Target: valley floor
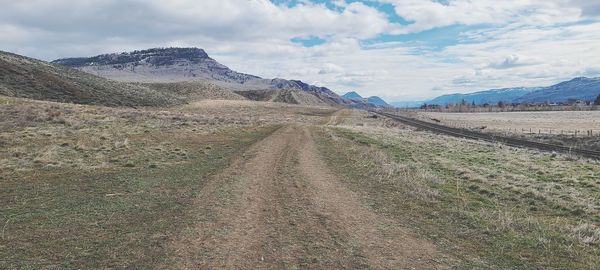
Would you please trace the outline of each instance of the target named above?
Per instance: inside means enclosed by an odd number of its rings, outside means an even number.
[[[92,268],[191,269],[442,269],[454,268],[527,269],[592,269],[600,263],[600,196],[600,163],[593,161],[435,135],[406,128],[389,119],[372,118],[367,112],[240,101],[206,101],[165,111],[120,109],[9,99],[0,101],[0,156],[0,269],[88,269]]]

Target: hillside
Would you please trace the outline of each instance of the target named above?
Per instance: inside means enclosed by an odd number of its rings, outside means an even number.
[[[138,85],[144,86],[162,93],[167,93],[178,96],[180,98],[188,102],[207,99],[218,100],[242,100],[247,99],[242,96],[235,93],[223,87],[207,81],[190,81],[186,82],[158,83],[139,83]]]
[[[527,94],[517,99],[516,102],[523,103],[541,103],[548,102],[553,103],[566,102],[571,100],[594,101],[600,93],[600,78],[590,78],[580,77],[548,87],[542,88]]]
[[[328,105],[340,105],[347,104],[344,100],[328,88],[310,85],[298,80],[274,79],[264,79],[257,76],[236,72],[221,64],[209,56],[204,50],[197,48],[157,48],[126,53],[105,54],[87,58],[86,57],[59,59],[52,62],[58,64],[78,69],[82,71],[110,79],[124,82],[167,83],[190,81],[208,81],[229,90],[237,92],[252,91],[245,96],[252,95],[259,97],[272,97],[273,91],[286,90],[294,90],[306,92]],[[264,90],[266,93],[253,94]]]
[[[475,92],[473,93],[461,94],[459,93],[440,96],[426,102],[427,104],[444,105],[461,103],[463,100],[468,103],[474,103],[478,105],[486,104],[496,104],[501,101],[507,103],[511,103],[518,98],[538,89],[540,88],[529,88],[519,87],[517,88],[513,88],[495,89]]]
[[[381,98],[377,96],[372,96],[367,98],[367,102],[376,106],[381,107],[390,107],[390,105],[385,101]]]
[[[55,65],[42,61],[10,53],[0,51],[0,95],[23,98],[83,104],[89,104],[111,106],[165,106],[183,103],[182,99],[166,92],[162,92],[140,85],[132,85],[113,81],[76,70]]]

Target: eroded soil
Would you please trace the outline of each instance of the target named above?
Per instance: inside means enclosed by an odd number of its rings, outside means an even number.
[[[199,269],[293,269],[299,268],[324,269],[356,268],[393,269],[441,269],[449,267],[447,258],[431,243],[414,235],[409,229],[375,212],[366,205],[359,195],[347,188],[327,166],[317,151],[309,127],[296,125],[284,127],[253,146],[227,169],[214,177],[212,181],[201,190],[196,203],[196,220],[181,238],[171,244],[178,255],[180,264],[176,268]]]

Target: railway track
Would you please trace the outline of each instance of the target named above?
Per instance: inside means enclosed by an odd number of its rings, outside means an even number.
[[[590,150],[573,148],[569,147],[538,142],[502,136],[495,135],[458,128],[455,128],[437,124],[419,120],[413,118],[382,112],[373,112],[378,114],[412,126],[437,133],[463,138],[493,142],[499,142],[510,146],[530,148],[544,151],[557,152],[577,155],[589,158],[600,160],[600,152]]]

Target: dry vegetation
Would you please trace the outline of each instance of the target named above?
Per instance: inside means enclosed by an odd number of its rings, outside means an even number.
[[[458,139],[400,128],[380,128],[374,123],[369,127],[355,126],[352,122],[365,117],[358,113],[351,113],[340,127],[321,129],[322,138],[320,148],[331,166],[347,176],[346,181],[356,192],[361,192],[365,201],[377,211],[393,217],[431,239],[439,246],[462,261],[462,268],[523,269],[594,269],[600,262],[600,180],[600,164],[596,161],[581,159],[479,142]]]
[[[0,269],[171,268],[182,250],[173,250],[173,243],[190,234],[190,228],[210,221],[221,214],[210,208],[214,200],[198,205],[204,187],[212,182],[212,191],[228,205],[234,198],[226,186],[215,186],[214,177],[228,171],[233,179],[247,179],[234,167],[225,171],[235,156],[257,161],[241,166],[260,164],[264,150],[272,145],[266,138],[284,124],[293,127],[279,133],[279,151],[269,150],[274,161],[284,154],[285,161],[273,171],[265,164],[255,168],[254,181],[265,181],[260,173],[272,173],[273,185],[263,185],[272,192],[261,193],[267,200],[281,200],[265,206],[280,215],[278,226],[265,225],[269,233],[278,237],[286,230],[307,247],[322,244],[325,238],[308,241],[304,236],[318,232],[333,237],[328,243],[342,244],[338,231],[295,230],[299,224],[309,225],[300,213],[314,213],[310,225],[316,228],[333,228],[328,217],[322,216],[298,198],[315,191],[309,186],[294,185],[312,178],[294,175],[301,163],[307,175],[315,174],[314,167],[329,172],[341,183],[335,189],[357,194],[355,203],[388,223],[376,225],[382,231],[389,231],[391,224],[433,243],[445,257],[460,268],[523,269],[594,269],[600,262],[600,166],[598,161],[441,136],[415,130],[364,111],[241,100],[206,100],[168,109],[133,109],[67,104],[0,97]],[[305,147],[312,137],[326,165],[294,156],[309,151]],[[313,265],[335,259],[321,252],[313,254],[318,260],[298,265]],[[304,188],[305,193],[275,193],[283,187],[293,190]],[[229,233],[216,224],[217,230],[208,233],[221,237]],[[328,174],[318,180],[334,187]],[[207,255],[190,252],[193,260]],[[322,200],[332,202],[329,197],[324,191]],[[248,197],[249,206],[259,201]],[[248,224],[232,220],[242,228]]]
[[[163,268],[170,264],[173,257],[167,243],[173,240],[194,219],[189,214],[198,191],[210,176],[227,166],[232,158],[285,123],[319,123],[332,109],[222,101],[202,102],[182,108],[173,108],[169,110],[113,108],[37,101],[0,97],[0,269],[72,268],[77,269],[102,268]]]
[[[236,91],[236,93],[247,98],[247,99],[257,101],[264,101],[285,103],[292,104],[299,104],[307,106],[324,106],[337,105],[333,102],[329,103],[321,99],[316,95],[299,90],[287,89],[273,89],[269,90],[252,90]]]
[[[490,130],[504,132],[510,129],[519,131],[524,130],[531,130],[537,132],[541,130],[545,133],[552,129],[555,135],[563,130],[571,132],[577,130],[581,131],[592,130],[600,134],[600,111],[551,111],[549,112],[508,112],[486,113],[437,113],[433,112],[421,113],[423,118],[440,120],[442,124],[451,125],[464,126],[474,128],[485,127]]]
[[[334,108],[304,107],[284,104],[252,102],[248,101],[212,100],[202,101],[169,110],[151,109],[141,110],[55,103],[11,98],[0,98],[0,145],[2,145],[0,167],[5,174],[13,170],[30,170],[47,167],[93,168],[110,167],[121,165],[131,166],[136,157],[157,157],[151,162],[156,163],[181,161],[185,159],[185,150],[175,151],[174,141],[185,133],[208,134],[234,128],[269,126],[293,122],[309,124],[319,123],[323,116],[333,113]]]
[[[218,99],[229,100],[243,100],[245,98],[211,82],[198,80],[198,81],[175,82],[169,83],[142,83],[138,85],[144,86],[162,93],[169,94],[173,94],[188,102],[199,100],[209,99],[214,100]]]
[[[480,131],[518,137],[552,144],[561,145],[583,149],[588,149],[600,151],[600,111],[552,111],[550,112],[509,112],[487,113],[436,113],[432,112],[420,113],[417,117],[425,120],[438,122],[444,125],[474,129]]]
[[[122,83],[95,76],[84,72],[13,54],[0,51],[0,95],[41,100],[48,100],[60,102],[65,102],[111,106],[127,106],[131,107],[148,106],[166,106],[183,103],[184,99],[169,92],[161,92],[139,85]]]

